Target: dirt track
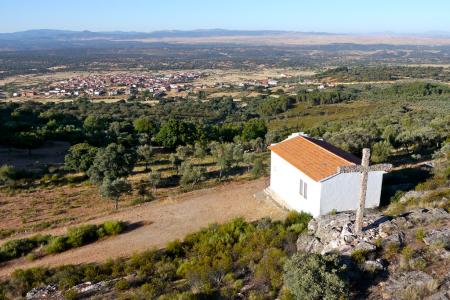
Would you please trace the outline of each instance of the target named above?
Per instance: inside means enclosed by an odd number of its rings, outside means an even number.
[[[0,267],[0,277],[8,276],[15,268],[27,268],[41,266],[55,266],[67,264],[75,264],[104,261],[109,258],[128,256],[135,252],[147,249],[164,247],[168,242],[177,239],[181,239],[187,234],[198,230],[212,223],[221,223],[237,217],[243,217],[248,220],[255,220],[266,216],[276,219],[284,217],[286,213],[272,203],[255,199],[254,194],[262,190],[266,184],[266,179],[260,179],[255,181],[225,184],[214,188],[196,191],[181,195],[172,199],[168,199],[126,209],[115,214],[93,220],[88,223],[98,223],[112,219],[126,221],[133,224],[142,224],[135,229],[121,235],[56,255],[48,256],[35,261],[28,261],[24,258],[13,261]],[[61,229],[47,231],[42,233],[61,234]]]

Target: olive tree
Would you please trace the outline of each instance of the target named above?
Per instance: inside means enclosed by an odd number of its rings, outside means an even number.
[[[148,181],[154,192],[156,192],[156,190],[161,181],[161,173],[157,171],[153,171],[149,173],[148,177]]]
[[[199,182],[204,178],[205,169],[203,168],[193,166],[191,163],[187,162],[183,162],[181,166],[181,176],[180,183],[182,186],[186,186],[190,184],[192,186],[193,186]]]
[[[136,152],[139,158],[144,162],[145,166],[145,171],[149,170],[148,169],[148,166],[150,163],[154,154],[153,149],[152,147],[147,144],[139,146],[138,145]]]
[[[131,184],[125,179],[122,178],[111,180],[112,179],[105,177],[100,187],[100,192],[103,197],[111,199],[115,201],[115,208],[117,211],[120,196],[125,193],[130,193],[132,188],[131,189]]]

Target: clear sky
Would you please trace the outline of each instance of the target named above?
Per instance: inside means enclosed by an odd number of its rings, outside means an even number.
[[[214,28],[237,29],[271,29],[305,31],[342,32],[382,32],[386,31],[405,32],[450,31],[450,0],[307,0],[194,0],[52,0],[0,0],[0,32],[9,32],[33,29],[59,29],[105,31],[119,30],[128,31],[142,31],[147,32],[156,30],[175,29],[185,30]]]

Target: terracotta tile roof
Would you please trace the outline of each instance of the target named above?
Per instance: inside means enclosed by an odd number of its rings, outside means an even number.
[[[360,164],[360,159],[326,142],[303,136],[298,136],[283,141],[277,144],[270,146],[269,149],[284,159],[305,174],[314,180],[319,181],[337,173],[337,168],[341,166],[349,166],[357,164]]]

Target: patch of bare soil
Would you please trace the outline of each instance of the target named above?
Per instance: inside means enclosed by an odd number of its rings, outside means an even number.
[[[76,223],[85,221],[90,218],[97,215],[106,213],[112,211],[112,202],[101,198],[98,194],[97,190],[94,186],[86,184],[80,184],[75,186],[71,186],[40,188],[37,190],[21,191],[16,194],[8,194],[4,192],[0,192],[0,214],[1,222],[0,229],[7,230],[15,230],[29,232],[35,232],[47,228],[58,226],[59,224]]]
[[[64,163],[64,157],[70,145],[68,142],[56,141],[46,141],[43,146],[32,150],[29,152],[25,149],[8,148],[4,146],[0,146],[0,165],[7,164],[19,169],[31,170],[38,169],[46,165],[56,165]]]
[[[209,189],[199,190],[134,207],[130,207],[113,214],[93,219],[88,223],[101,223],[107,220],[120,220],[134,224],[141,224],[135,229],[115,237],[109,238],[102,241],[55,255],[46,257],[32,262],[22,259],[16,260],[4,265],[0,269],[0,277],[8,276],[15,268],[26,268],[42,266],[51,267],[68,264],[77,264],[103,261],[109,258],[114,258],[128,256],[136,252],[152,248],[162,248],[170,241],[177,239],[182,239],[188,234],[205,227],[212,223],[223,223],[239,216],[251,221],[265,217],[270,217],[274,219],[282,219],[287,214],[273,203],[254,198],[254,194],[262,190],[266,185],[266,178],[253,181],[228,183]],[[44,231],[41,233],[58,234],[65,232],[64,228]]]

